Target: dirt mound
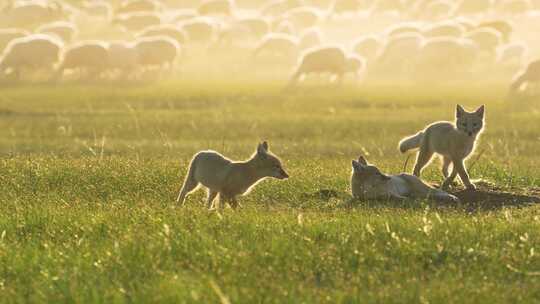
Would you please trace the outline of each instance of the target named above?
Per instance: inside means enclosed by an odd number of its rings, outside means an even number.
[[[511,189],[503,190],[502,188],[487,182],[476,182],[477,190],[460,190],[452,193],[455,195],[461,200],[461,203],[471,210],[488,210],[499,209],[503,207],[522,207],[537,203],[540,203],[540,189],[529,189],[525,190],[521,189]]]

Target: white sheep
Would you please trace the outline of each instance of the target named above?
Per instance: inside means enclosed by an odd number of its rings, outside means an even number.
[[[488,13],[492,9],[494,4],[494,0],[460,0],[456,6],[453,14],[458,15],[475,15]]]
[[[107,57],[108,57],[107,44],[101,41],[81,41],[71,46],[64,51],[62,61],[57,69],[55,78],[58,79],[62,78],[65,70],[71,70],[79,72],[79,76],[82,77],[84,72],[88,78],[93,78],[97,77],[108,68],[108,64]]]
[[[390,37],[387,38],[387,41],[379,56],[374,63],[374,68],[378,74],[380,71],[388,76],[406,76],[411,72],[415,64],[418,53],[424,42],[424,38],[422,35],[415,33],[409,33]]]
[[[285,14],[289,10],[298,7],[302,6],[302,1],[298,0],[270,0],[261,8],[260,13],[263,16],[271,16],[276,17]]]
[[[319,29],[317,28],[311,28],[306,30],[301,34],[300,39],[299,48],[303,50],[316,47],[322,44],[323,40],[323,35]]]
[[[157,25],[151,26],[138,33],[136,36],[137,38],[141,37],[162,36],[166,36],[174,39],[181,45],[185,44],[188,39],[188,34],[177,26],[170,24],[161,24]]]
[[[115,14],[122,14],[140,12],[156,12],[162,9],[162,3],[156,0],[124,0],[120,5],[118,9],[116,9]]]
[[[13,1],[8,7],[4,8],[4,14],[3,18],[7,19],[7,24],[16,27],[33,27],[33,26],[49,22],[67,19],[69,15],[64,9],[62,5],[57,2],[53,2],[33,0],[27,1]]]
[[[140,38],[135,41],[134,47],[137,52],[138,60],[138,65],[149,68],[153,67],[164,68],[171,70],[177,57],[180,56],[181,49],[176,40],[165,36],[157,36],[153,37],[146,37]]]
[[[113,8],[111,4],[105,1],[97,0],[93,1],[87,1],[83,2],[82,7],[82,9],[88,16],[102,18],[108,20],[112,19],[113,12]]]
[[[479,29],[483,29],[485,28],[492,29],[498,32],[502,35],[502,40],[506,43],[510,41],[512,34],[514,30],[514,26],[509,21],[500,19],[496,20],[486,21],[481,22],[474,27],[474,28]]]
[[[232,16],[234,9],[234,2],[231,0],[203,0],[200,4],[197,9],[198,13],[203,16],[215,15],[222,16]]]
[[[74,39],[78,32],[76,25],[70,22],[64,21],[59,21],[50,23],[39,26],[36,32],[44,34],[53,34],[61,38],[65,42],[70,42]]]
[[[533,3],[529,0],[500,0],[496,5],[495,10],[503,14],[509,14],[513,15],[524,14],[532,10],[533,6]]]
[[[442,22],[431,25],[427,27],[422,30],[422,34],[426,37],[450,37],[459,38],[463,36],[466,31],[464,26],[456,22],[450,21],[445,21],[447,22]]]
[[[134,75],[139,65],[139,55],[135,47],[134,43],[123,41],[111,41],[109,43],[107,57],[108,70],[114,75],[119,75],[124,78]]]
[[[199,17],[186,20],[180,23],[180,27],[183,31],[187,33],[188,39],[192,42],[202,43],[206,43],[210,42],[216,38],[217,32],[219,27],[217,23],[213,19],[206,17]]]
[[[260,38],[269,33],[270,31],[270,24],[266,19],[260,18],[246,18],[236,21],[236,24],[249,28],[252,33],[256,36]]]
[[[253,57],[258,57],[261,53],[268,54],[275,56],[285,57],[294,56],[298,51],[300,42],[298,38],[294,36],[286,34],[276,33],[271,33],[264,36],[261,40],[258,45],[253,52]]]
[[[361,57],[353,55],[347,55],[343,49],[339,47],[322,47],[308,50],[304,53],[299,62],[299,64],[290,81],[289,86],[293,86],[304,77],[309,74],[316,73],[328,73],[337,78],[340,83],[346,73],[354,73],[359,75],[362,70],[365,66],[365,61]]]
[[[453,77],[466,75],[465,73],[470,71],[478,55],[478,51],[474,42],[470,40],[450,37],[438,37],[428,39],[424,42],[418,53],[416,67],[417,75],[426,79],[434,79],[438,80],[442,77]],[[434,73],[437,77],[433,78]]]
[[[449,18],[455,9],[456,3],[444,0],[428,0],[426,1],[419,1],[413,6],[412,10],[414,15],[421,19],[440,20]]]
[[[35,34],[24,37],[18,38],[11,41],[4,50],[0,59],[0,73],[4,75],[7,69],[12,69],[17,79],[20,79],[21,73],[21,69],[29,68],[30,69],[50,69],[57,63],[60,57],[60,52],[63,47],[63,43],[59,40],[49,36],[40,34]]]
[[[326,17],[325,13],[319,9],[313,7],[305,6],[294,8],[285,13],[282,18],[289,21],[293,24],[295,28],[300,29],[304,29],[314,27],[321,21]]]
[[[112,21],[112,24],[120,26],[126,30],[136,32],[143,30],[143,29],[152,26],[161,24],[161,18],[159,14],[154,12],[135,12],[133,13],[128,13],[115,16]]]
[[[503,44],[497,48],[497,53],[496,62],[498,65],[502,65],[508,67],[514,67],[518,66],[519,67],[523,66],[527,57],[529,49],[525,43],[519,42],[513,42],[515,43]]]
[[[27,31],[22,29],[12,28],[7,28],[5,29],[0,29],[0,52],[4,50],[4,49],[11,40],[18,38],[24,37],[30,35],[30,32]]]
[[[479,47],[481,52],[484,52],[484,55],[490,56],[494,56],[497,48],[499,46],[502,44],[503,40],[501,33],[494,29],[489,28],[479,28],[469,32],[464,35],[464,38],[470,39],[474,41]]]
[[[356,54],[365,58],[369,61],[373,60],[378,57],[382,50],[385,44],[384,39],[378,36],[368,35],[369,36],[364,36],[357,39],[353,44],[352,50]]]

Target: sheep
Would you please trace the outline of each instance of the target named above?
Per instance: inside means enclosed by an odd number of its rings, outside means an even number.
[[[270,31],[270,23],[266,20],[262,18],[245,18],[237,21],[236,24],[249,28],[251,32],[259,38],[269,33]]]
[[[83,2],[82,7],[83,11],[89,16],[102,18],[108,20],[112,19],[113,12],[113,8],[111,4],[105,1],[98,0],[96,1],[87,1]]]
[[[357,39],[353,44],[352,49],[354,53],[361,56],[369,61],[373,60],[378,57],[383,48],[385,42],[382,38],[375,36],[365,36]]]
[[[307,50],[300,59],[299,64],[290,80],[288,87],[291,87],[295,85],[305,76],[312,73],[329,73],[337,78],[338,82],[342,82],[343,76],[347,73],[354,73],[359,74],[362,69],[365,65],[363,58],[353,55],[347,55],[343,49],[339,47],[321,47]]]
[[[442,22],[430,26],[422,30],[423,35],[426,37],[453,37],[458,38],[463,36],[466,31],[465,27],[459,23],[453,22]]]
[[[107,44],[101,41],[82,41],[66,49],[63,55],[63,59],[56,71],[55,79],[62,79],[65,70],[78,70],[82,75],[82,72],[88,72],[91,79],[97,76],[108,68],[108,63],[107,59],[108,55]]]
[[[0,61],[0,73],[5,74],[6,70],[10,68],[12,69],[17,79],[20,79],[21,73],[21,69],[27,68],[38,69],[52,68],[58,61],[60,56],[60,52],[63,47],[63,43],[57,39],[46,35],[38,34],[33,34],[31,35],[14,39],[9,43],[3,52]]]
[[[389,37],[399,36],[405,34],[417,34],[421,33],[421,26],[417,23],[401,23],[389,27],[386,31],[386,35]]]
[[[189,41],[200,43],[209,42],[216,38],[218,26],[211,18],[205,17],[198,17],[196,18],[190,19],[180,23],[180,28],[187,33]]]
[[[526,85],[540,82],[540,60],[536,60],[528,64],[526,68],[515,75],[514,79],[511,84],[509,92],[509,95],[513,96],[513,95],[517,94],[523,90],[523,86]]]
[[[178,27],[174,25],[166,24],[157,25],[151,26],[138,33],[136,36],[137,38],[141,37],[162,36],[167,36],[174,39],[181,45],[185,44],[188,40],[188,36],[186,32],[182,30]]]
[[[441,76],[453,77],[466,71],[469,71],[475,60],[478,53],[474,42],[470,40],[448,37],[429,38],[424,42],[418,54],[416,68],[419,76],[428,79],[433,79],[432,75],[435,73],[438,76],[434,79],[438,80]]]
[[[404,10],[404,5],[403,1],[399,0],[375,0],[372,5],[372,11],[379,12],[395,12],[399,13]]]
[[[18,27],[33,27],[33,26],[49,22],[66,19],[69,15],[60,4],[56,2],[46,2],[34,0],[28,1],[14,1],[11,5],[4,9],[4,13],[6,14],[7,23],[11,26]]]
[[[162,3],[156,0],[126,0],[121,3],[119,8],[115,12],[115,14],[121,14],[141,12],[156,12],[162,9]]]
[[[288,11],[294,8],[299,7],[303,4],[300,0],[272,0],[262,7],[259,13],[263,16],[271,16],[275,17],[280,16],[284,14]]]
[[[455,15],[474,15],[487,13],[493,6],[495,0],[473,0],[475,1],[467,0],[460,0],[456,6],[454,12]]]
[[[324,13],[317,8],[302,6],[303,7],[298,7],[290,10],[285,13],[281,18],[289,21],[293,24],[295,28],[300,29],[304,29],[314,27],[324,18]]]
[[[293,23],[288,20],[278,19],[277,21],[276,19],[273,28],[273,32],[292,35],[296,33],[296,29]]]
[[[114,73],[120,73],[124,78],[133,74],[137,70],[139,61],[139,55],[135,47],[134,43],[127,42],[123,41],[113,41],[109,43],[107,51],[107,58],[108,70]]]
[[[495,55],[496,48],[501,45],[503,40],[500,32],[490,28],[480,28],[469,32],[464,35],[464,38],[470,39],[474,41],[479,47],[480,51],[485,53],[485,55],[490,56]]]
[[[412,11],[414,15],[420,18],[427,19],[437,20],[446,19],[451,15],[455,8],[455,3],[443,0],[428,0],[426,1],[419,1],[413,6]]]
[[[512,33],[513,33],[513,26],[509,21],[503,20],[493,20],[489,21],[485,21],[478,24],[475,28],[478,29],[483,29],[485,28],[492,29],[498,32],[502,35],[502,40],[506,43],[510,41]]]
[[[11,40],[18,38],[24,37],[30,35],[30,32],[27,31],[22,29],[10,28],[6,28],[8,29],[0,29],[0,52],[4,49]]]
[[[533,6],[533,5],[530,0],[502,0],[497,3],[495,10],[501,13],[506,14],[514,14],[512,15],[524,14],[531,10]]]
[[[231,16],[234,10],[234,4],[232,0],[205,0],[200,3],[197,9],[198,13],[203,16],[213,15],[224,16]]]
[[[140,31],[147,27],[157,25],[161,23],[161,19],[159,14],[152,12],[136,12],[134,13],[129,13],[118,15],[113,19],[112,24],[120,26],[126,30],[136,32]]]
[[[261,40],[258,45],[253,52],[253,57],[257,57],[262,53],[270,54],[275,56],[288,57],[296,54],[298,50],[300,41],[294,36],[286,34],[276,33],[271,33],[264,36]]]
[[[181,22],[198,17],[198,12],[194,9],[181,9],[170,12],[169,11],[168,17],[167,19],[169,23],[177,23]]]
[[[140,38],[135,41],[134,47],[137,52],[138,62],[139,65],[145,67],[156,67],[161,68],[165,67],[171,70],[176,59],[176,58],[180,56],[180,46],[175,39],[164,36],[157,36],[155,37],[146,37]]]
[[[299,44],[299,48],[303,50],[311,48],[318,46],[322,43],[323,39],[323,36],[321,32],[318,28],[312,28],[304,31],[301,35]]]
[[[362,9],[362,5],[360,0],[333,0],[331,6],[330,10],[331,10],[333,14],[355,13]]]
[[[39,27],[36,32],[44,34],[53,34],[59,37],[65,42],[71,42],[77,34],[78,32],[76,25],[70,22],[62,21],[59,21],[51,23],[45,24]]]
[[[527,57],[528,52],[528,48],[526,44],[518,42],[514,42],[516,43],[511,43],[502,45],[497,48],[497,57],[496,62],[498,65],[511,66],[522,66],[524,63],[524,61]]]
[[[375,69],[377,72],[390,73],[394,76],[406,76],[411,70],[414,67],[418,53],[424,42],[424,38],[420,34],[414,33],[408,33],[395,36],[389,37],[386,44],[382,50],[380,55],[376,58],[375,65]]]

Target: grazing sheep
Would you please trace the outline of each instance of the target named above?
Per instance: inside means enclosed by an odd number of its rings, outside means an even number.
[[[362,1],[358,0],[333,0],[332,4],[331,5],[331,11],[335,14],[339,14],[337,15],[348,13],[355,13],[362,9]]]
[[[30,35],[30,32],[26,31],[27,30],[13,28],[10,28],[6,29],[0,29],[0,52],[4,49],[11,40],[18,38],[24,37]]]
[[[28,68],[33,69],[51,69],[58,61],[60,56],[60,52],[63,47],[63,43],[57,39],[46,35],[38,34],[34,34],[28,36],[14,39],[6,47],[0,59],[0,74],[4,75],[7,69],[11,68],[13,71],[17,79],[20,79],[22,69]]]
[[[218,26],[211,18],[203,17],[200,17],[191,19],[185,21],[180,24],[180,28],[188,34],[188,39],[192,42],[205,43],[210,42],[215,39],[217,34]]]
[[[391,37],[398,36],[406,34],[420,34],[421,32],[421,26],[417,23],[399,23],[401,24],[394,25],[389,28],[386,30],[386,34],[389,38]]]
[[[68,14],[58,2],[52,2],[31,0],[29,1],[13,1],[8,7],[4,8],[4,12],[5,16],[3,18],[7,19],[7,22],[10,26],[26,28],[45,23],[55,21],[67,19]]]
[[[294,36],[286,34],[276,33],[271,33],[264,36],[261,40],[258,45],[253,52],[253,57],[258,57],[261,53],[270,54],[276,56],[287,57],[295,55],[298,51],[300,41]]]
[[[454,14],[459,15],[471,15],[484,14],[488,12],[493,6],[495,0],[473,0],[475,1],[467,0],[460,0],[455,9]]]
[[[174,39],[181,45],[185,44],[188,40],[188,36],[186,32],[181,29],[177,26],[168,24],[159,24],[161,25],[156,25],[146,28],[135,36],[138,38],[142,37],[161,36],[166,36]]]
[[[174,39],[164,36],[158,36],[154,37],[146,37],[140,38],[135,42],[134,47],[137,52],[139,66],[148,67],[168,68],[171,71],[176,58],[180,56],[180,46]]]
[[[39,27],[36,32],[44,34],[53,34],[59,37],[65,42],[70,42],[74,39],[78,32],[76,25],[70,22],[62,21],[59,21],[51,23],[45,24]]]
[[[450,17],[455,8],[455,3],[443,0],[429,0],[427,1],[419,1],[413,6],[412,10],[414,15],[422,19],[426,19],[437,20],[446,19]]]
[[[292,35],[296,33],[296,30],[293,23],[288,20],[278,19],[277,21],[276,19],[273,28],[273,32],[285,34]]]
[[[289,83],[289,87],[296,85],[301,78],[312,73],[329,73],[337,78],[338,82],[342,82],[343,76],[347,73],[354,73],[359,74],[365,65],[364,61],[361,57],[352,55],[351,56],[347,56],[343,49],[338,47],[324,47],[307,50],[302,57],[298,66]]]
[[[101,41],[82,41],[66,49],[64,53],[62,62],[56,72],[56,79],[62,79],[65,70],[76,70],[79,72],[79,76],[82,77],[84,72],[88,78],[95,78],[108,68],[108,60],[107,62],[108,55],[107,44]]]
[[[514,15],[524,14],[532,10],[533,6],[533,5],[530,0],[500,0],[496,5],[495,10],[503,14],[507,14]]]
[[[169,12],[168,11],[168,16],[167,21],[170,23],[177,23],[196,18],[198,15],[197,11],[194,9],[178,9],[180,10],[176,10]]]
[[[161,23],[161,18],[159,14],[154,12],[136,12],[134,13],[129,13],[118,15],[114,17],[112,22],[114,25],[118,25],[128,31],[137,32],[151,26],[158,25]]]
[[[275,17],[280,16],[284,14],[288,11],[294,8],[302,6],[302,2],[299,0],[272,0],[265,4],[260,11],[262,16],[271,16]]]
[[[215,15],[222,16],[231,16],[234,10],[234,4],[232,0],[203,0],[197,9],[198,13],[203,16]]]
[[[382,50],[385,43],[383,39],[376,36],[365,36],[357,39],[353,44],[352,49],[354,53],[361,56],[369,61],[373,60],[378,57]]]
[[[510,87],[510,95],[518,94],[522,90],[524,85],[540,82],[540,60],[536,60],[528,64],[528,65],[524,70],[520,72],[515,76],[513,81]]]
[[[115,12],[115,14],[122,14],[140,12],[156,12],[162,9],[162,3],[156,0],[126,0],[121,3],[119,8]]]
[[[528,51],[528,46],[524,43],[516,42],[502,45],[497,48],[497,53],[496,64],[502,66],[514,68],[512,67],[519,67],[523,66],[527,57]]]

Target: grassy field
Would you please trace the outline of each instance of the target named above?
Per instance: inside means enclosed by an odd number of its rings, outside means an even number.
[[[435,120],[453,119],[455,104],[460,102],[470,109],[486,103],[487,126],[472,162],[471,178],[483,180],[481,191],[540,195],[540,103],[503,103],[503,86],[420,88],[374,86],[333,89],[313,87],[285,95],[278,84],[198,83],[175,81],[142,86],[91,85],[27,86],[0,89],[0,303],[44,302],[49,303],[319,303],[540,303],[540,206],[507,196],[503,200],[440,206],[426,202],[349,201],[350,160],[362,154],[389,173],[401,172],[406,157],[397,151],[397,141]],[[246,159],[261,139],[269,140],[271,150],[282,158],[291,177],[288,181],[267,180],[257,186],[249,196],[241,198],[242,210],[227,209],[221,216],[203,208],[203,190],[189,197],[185,208],[179,208],[173,203],[193,152],[213,148],[234,159]],[[424,179],[434,183],[442,181],[437,164],[426,169]],[[317,195],[322,190],[335,190],[338,196],[329,198]]]

